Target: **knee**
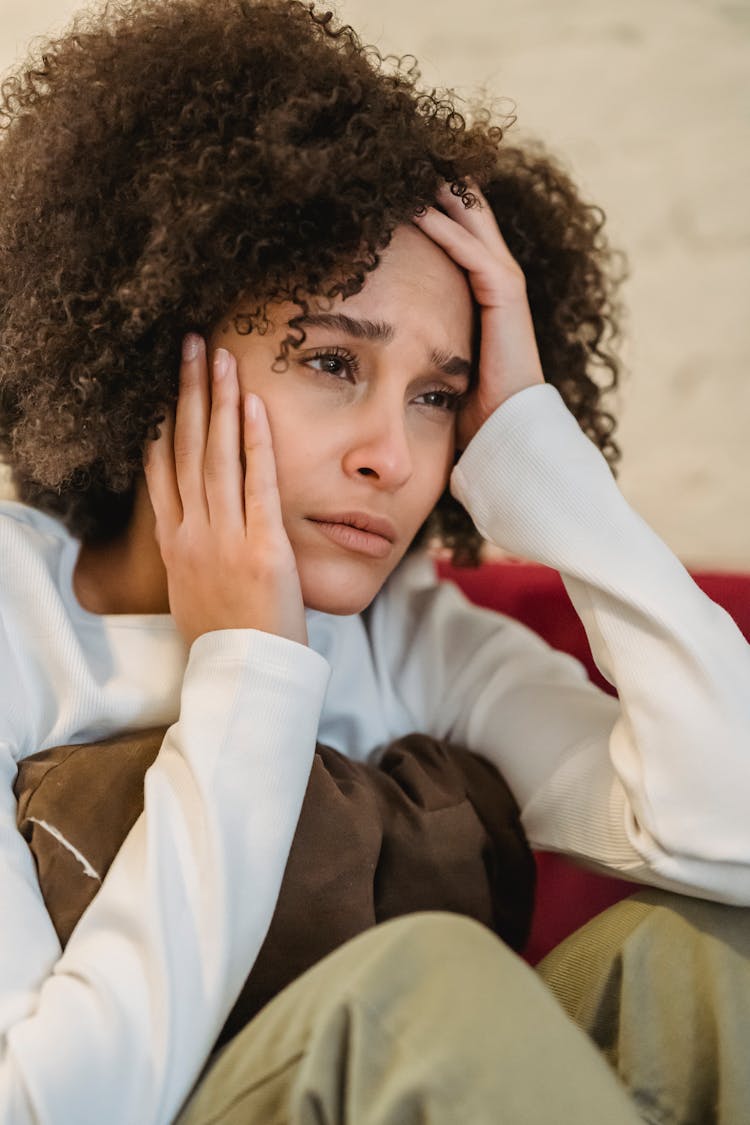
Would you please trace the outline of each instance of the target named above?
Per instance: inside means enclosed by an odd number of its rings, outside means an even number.
[[[394,944],[421,945],[432,946],[436,944],[446,943],[451,946],[467,944],[471,946],[494,947],[503,944],[492,931],[475,919],[465,915],[442,910],[430,910],[406,914],[379,924],[378,928],[383,936],[388,935],[388,940]]]
[[[678,1012],[678,999],[696,1008],[714,1002],[722,994],[741,996],[750,1003],[750,910],[650,889],[626,898],[596,917],[550,953],[536,970],[571,1017],[589,1027],[595,1015],[606,1014],[614,1003],[644,1010],[647,1005],[663,1006],[666,1011]]]
[[[419,1045],[438,1031],[457,1058],[465,1059],[465,1052],[476,1052],[478,1029],[485,1028],[497,1044],[512,1042],[521,1024],[536,1026],[537,1020],[562,1021],[562,1015],[538,976],[488,928],[469,917],[442,911],[413,913],[381,924],[360,936],[359,959],[330,1006],[348,1027],[357,1013],[403,1043]]]
[[[644,912],[634,928],[634,938],[646,942],[650,948],[662,950],[674,957],[678,950],[701,950],[701,957],[712,957],[721,954],[738,957],[746,962],[750,957],[750,910],[664,891],[649,889],[633,896],[633,907]]]
[[[519,959],[492,931],[479,922],[466,916],[445,911],[423,911],[402,916],[380,924],[372,932],[382,956],[392,965],[398,965],[404,975],[412,978],[430,976],[440,980],[446,984],[466,982],[471,977],[486,977],[489,968],[495,969],[505,961],[515,962]]]

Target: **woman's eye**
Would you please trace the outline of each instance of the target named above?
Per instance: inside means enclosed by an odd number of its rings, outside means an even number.
[[[359,367],[359,362],[355,356],[341,349],[329,349],[314,354],[304,361],[308,364],[319,362],[323,365],[319,369],[325,374],[329,374],[339,379],[343,373],[357,374]]]
[[[303,361],[305,365],[320,364],[317,370],[339,381],[358,374],[360,370],[359,360],[354,354],[340,347],[333,347],[316,352]],[[425,392],[417,398],[416,402],[442,414],[454,414],[459,410],[463,401],[466,397],[466,393],[458,392],[448,388],[442,388]]]
[[[427,392],[420,397],[424,399],[433,399],[426,404],[439,410],[451,413],[455,413],[460,409],[462,401],[467,396],[463,393],[445,390],[446,391],[433,391]]]

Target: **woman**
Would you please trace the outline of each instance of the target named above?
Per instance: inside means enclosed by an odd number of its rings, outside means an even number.
[[[0,1105],[7,1121],[361,1121],[637,1121],[638,1114],[603,1061],[530,970],[477,924],[437,912],[380,925],[337,950],[268,1005],[216,1060],[210,1048],[267,932],[303,798],[316,736],[363,761],[392,737],[414,729],[462,740],[499,767],[520,803],[529,839],[657,886],[744,907],[750,902],[747,816],[748,648],[732,620],[697,589],[676,559],[625,503],[596,444],[614,453],[590,362],[616,363],[601,346],[610,310],[599,224],[549,158],[498,146],[502,132],[481,116],[467,128],[447,98],[420,94],[414,72],[386,74],[346,28],[297,4],[162,1],[117,8],[79,26],[6,88],[2,194],[2,442],[22,502],[2,505],[3,827]],[[17,762],[41,748],[163,722],[171,724],[145,785],[145,808],[61,955],[25,844],[17,835],[12,788]],[[619,690],[620,703],[594,689],[578,665],[517,624],[468,604],[451,585],[438,585],[421,547],[435,529],[459,558],[475,559],[481,537],[560,569],[602,671]],[[641,1089],[641,1070],[628,1085],[647,1121],[672,1112],[680,1075]],[[735,1078],[722,1084],[724,1103],[743,1092]],[[713,906],[723,925],[747,914]]]

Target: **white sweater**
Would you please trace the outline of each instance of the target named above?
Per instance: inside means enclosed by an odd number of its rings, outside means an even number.
[[[597,690],[576,660],[556,651],[520,623],[469,603],[453,584],[436,582],[433,563],[423,554],[405,559],[364,614],[340,617],[307,610],[309,647],[253,629],[219,630],[200,636],[188,651],[169,616],[99,616],[84,611],[74,597],[71,580],[80,544],[56,520],[15,502],[0,503],[0,1119],[4,1125],[144,1125],[171,1122],[194,1083],[263,943],[277,899],[318,739],[357,759],[376,760],[379,747],[412,730],[455,739],[496,763],[516,795],[533,846],[560,850],[635,879],[731,903],[750,905],[750,649],[730,616],[701,592],[669,549],[625,502],[601,454],[584,435],[552,385],[530,387],[510,398],[487,420],[454,467],[450,485],[488,541],[558,569],[585,628],[597,666],[619,692],[619,701]],[[63,952],[42,900],[30,851],[17,830],[13,788],[18,760],[45,748],[158,724],[172,724],[145,778],[145,807]]]

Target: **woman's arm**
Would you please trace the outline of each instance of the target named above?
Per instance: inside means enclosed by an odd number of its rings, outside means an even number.
[[[193,643],[182,688],[180,711],[144,781],[145,807],[62,953],[39,891],[31,854],[15,826],[16,725],[9,716],[15,698],[3,679],[0,757],[0,903],[0,1120],[14,1123],[159,1123],[171,1121],[195,1081],[257,955],[271,921],[312,764],[320,712],[330,672],[327,662],[307,646],[253,629],[212,631]],[[10,665],[8,644],[0,646],[0,669]]]
[[[3,913],[0,928],[0,1035],[4,1036],[7,1030],[32,1010],[38,989],[59,957],[61,950],[57,935],[44,906],[31,851],[16,827],[16,804],[13,788],[17,771],[17,757],[22,738],[24,715],[29,706],[1,612],[0,615],[0,909]],[[5,1105],[0,1094],[0,1108]]]
[[[729,901],[750,902],[750,648],[732,618],[700,590],[674,555],[624,500],[601,454],[580,430],[555,389],[548,387],[530,388],[509,400],[486,425],[454,470],[452,488],[486,537],[514,553],[557,568],[586,630],[596,666],[620,694],[611,729],[594,722],[589,740],[579,738],[549,779],[524,800],[528,829],[551,845],[577,851],[588,827],[578,795],[585,784],[596,783],[600,793],[598,816],[619,827],[652,872]],[[605,767],[605,753],[615,772]]]
[[[535,847],[562,851],[635,879],[727,902],[750,905],[750,648],[732,618],[697,587],[679,561],[623,498],[601,453],[581,430],[553,386],[529,387],[508,399],[482,426],[452,472],[451,487],[486,538],[516,554],[556,568],[584,625],[597,667],[619,693],[619,702],[591,684],[581,663],[556,651],[526,627],[488,609],[472,606],[452,583],[408,592],[406,607],[391,596],[376,624],[379,648],[388,653],[390,676],[423,730],[460,741],[494,762],[509,782],[522,809],[524,825]]]

